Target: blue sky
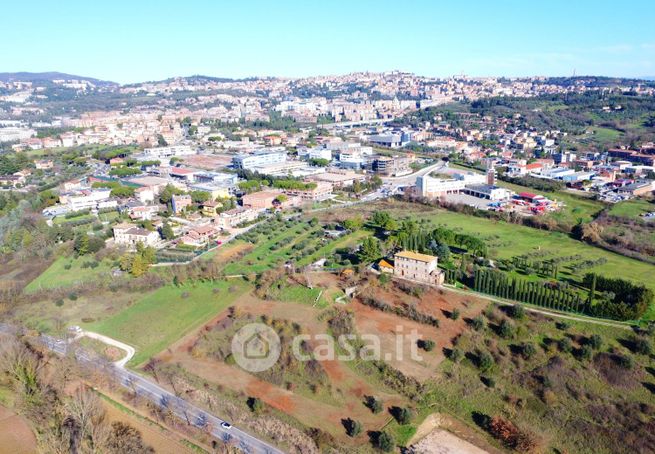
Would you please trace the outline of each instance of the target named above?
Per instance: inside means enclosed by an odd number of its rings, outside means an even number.
[[[330,0],[210,1],[89,0],[23,1],[4,2],[0,9],[0,71],[60,71],[126,83],[197,74],[231,77],[268,76],[299,76],[399,69],[429,76],[446,76],[462,73],[475,76],[569,75],[573,73],[618,76],[655,76],[655,1],[558,0],[540,1],[437,1]]]

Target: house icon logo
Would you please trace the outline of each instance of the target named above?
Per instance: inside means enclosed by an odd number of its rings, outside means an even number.
[[[280,356],[281,348],[279,337],[275,331],[267,325],[260,323],[254,323],[243,326],[234,336],[231,344],[232,350],[232,354],[237,364],[243,369],[250,372],[261,372],[273,366]]]

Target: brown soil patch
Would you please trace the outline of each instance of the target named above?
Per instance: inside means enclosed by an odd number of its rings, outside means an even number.
[[[308,427],[318,427],[329,432],[343,442],[353,442],[345,434],[340,420],[349,416],[360,421],[367,427],[376,428],[382,427],[386,422],[389,416],[384,412],[374,415],[363,405],[361,397],[367,392],[358,395],[354,392],[361,392],[361,389],[354,388],[344,396],[345,403],[338,402],[330,403],[313,399],[309,396],[301,395],[271,384],[252,375],[235,366],[212,360],[194,358],[184,354],[176,354],[173,359],[188,371],[212,383],[221,385],[236,392],[240,392],[247,396],[259,398],[268,405],[293,417]],[[382,397],[386,405],[407,405],[406,401],[397,396],[376,392],[377,395]]]
[[[466,320],[477,316],[487,304],[485,301],[470,298],[444,290],[431,289],[419,298],[407,295],[395,287],[389,286],[389,288],[376,287],[369,290],[375,298],[394,306],[401,306],[409,303],[414,304],[419,312],[431,315],[439,320],[439,328],[404,318],[389,312],[384,312],[356,301],[349,305],[356,315],[356,324],[359,333],[376,334],[380,336],[383,354],[392,354],[392,359],[387,360],[391,365],[404,373],[421,381],[429,379],[440,362],[445,358],[444,349],[452,347],[454,341],[466,328]],[[432,352],[417,351],[423,360],[417,361],[411,359],[411,342],[406,336],[402,341],[402,359],[396,359],[396,334],[410,334],[415,329],[421,339],[432,340],[437,344]],[[461,314],[458,320],[452,320],[448,316],[456,307]]]
[[[249,243],[248,243],[228,244],[224,246],[219,246],[215,254],[211,259],[216,263],[222,264],[231,260],[235,258],[246,254],[251,251],[255,246]]]
[[[0,406],[0,454],[32,454],[37,452],[36,438],[27,421],[23,418],[15,414],[5,407]]]

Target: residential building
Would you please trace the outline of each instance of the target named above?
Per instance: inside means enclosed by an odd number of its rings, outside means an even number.
[[[315,187],[306,189],[292,189],[283,191],[288,195],[300,197],[304,202],[322,201],[328,199],[332,195],[333,187],[331,183],[319,181],[314,183]]]
[[[149,187],[140,187],[135,190],[135,196],[140,202],[145,203],[150,203],[155,201],[155,195],[153,189]]]
[[[215,225],[219,228],[224,229],[229,229],[234,228],[243,223],[253,221],[258,218],[258,212],[253,209],[239,207],[219,214],[214,220]]]
[[[119,246],[125,246],[131,248],[135,248],[138,243],[141,243],[146,246],[156,246],[160,238],[158,232],[154,231],[150,231],[139,227],[133,224],[125,223],[121,223],[113,226],[114,239],[114,243]]]
[[[206,245],[218,236],[218,231],[213,226],[209,225],[202,225],[191,228],[186,235],[181,238],[180,241],[185,244],[197,247],[201,247]]]
[[[396,277],[433,285],[441,285],[444,280],[444,273],[437,267],[438,261],[438,257],[409,251],[402,251],[394,254],[394,269],[393,273]]]
[[[218,202],[212,200],[208,200],[208,201],[202,203],[202,213],[204,216],[211,217],[215,217],[217,214],[217,210],[222,207],[222,204]]]
[[[244,195],[242,198],[242,202],[243,206],[257,210],[269,209],[274,207],[273,203],[282,193],[278,191],[260,191],[253,193]]]
[[[130,209],[129,215],[132,220],[151,220],[158,214],[159,210],[159,205],[143,205],[141,206],[135,206]]]
[[[174,214],[179,214],[183,211],[188,207],[192,205],[192,199],[190,195],[184,194],[182,195],[172,195],[171,201],[172,209]]]

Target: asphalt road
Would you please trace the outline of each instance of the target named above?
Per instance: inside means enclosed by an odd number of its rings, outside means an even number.
[[[260,454],[283,454],[284,452],[234,426],[227,428],[222,427],[224,420],[217,417],[164,389],[150,380],[136,373],[97,359],[86,351],[78,347],[74,352],[75,357],[79,363],[107,371],[122,386],[151,401],[186,422],[208,432],[218,440],[236,447],[245,453]],[[43,334],[39,339],[44,346],[58,355],[66,355],[69,351],[70,344],[65,340]],[[12,326],[0,323],[0,332],[9,333],[16,333],[20,330]]]

